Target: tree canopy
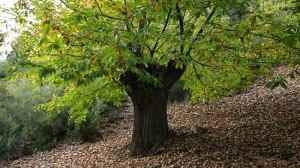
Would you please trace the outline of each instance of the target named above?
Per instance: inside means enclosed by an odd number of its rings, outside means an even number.
[[[16,6],[17,20],[25,26],[14,47],[16,54],[16,62],[26,67],[30,67],[30,72],[27,76],[41,83],[57,84],[66,86],[64,97],[54,97],[52,102],[48,103],[48,108],[62,108],[69,107],[71,114],[80,116],[78,122],[84,121],[84,117],[93,98],[100,95],[114,101],[118,104],[127,92],[133,100],[136,95],[139,99],[141,94],[135,94],[133,90],[145,91],[142,87],[154,87],[153,93],[157,93],[154,88],[168,88],[183,75],[182,79],[186,82],[185,88],[192,90],[194,101],[226,95],[230,95],[236,89],[242,89],[250,85],[257,76],[269,71],[270,67],[275,64],[286,63],[299,64],[299,13],[292,14],[292,10],[297,4],[290,1],[259,1],[252,0],[238,1],[208,0],[183,0],[171,1],[119,0],[105,1],[89,0],[85,1],[71,0],[30,0],[26,1],[22,0]],[[34,19],[27,16],[34,15]],[[278,84],[285,86],[284,82]]]

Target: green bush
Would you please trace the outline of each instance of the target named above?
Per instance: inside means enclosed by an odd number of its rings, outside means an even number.
[[[57,94],[61,92],[61,88],[52,89],[52,88],[46,86],[44,87],[36,88],[31,83],[26,80],[19,80],[12,84],[6,84],[3,80],[1,83],[0,90],[1,94],[0,99],[0,138],[0,158],[17,158],[21,156],[31,154],[33,151],[38,150],[46,149],[55,144],[56,140],[64,134],[67,130],[67,117],[64,118],[58,115],[53,118],[49,118],[46,112],[36,108],[37,105],[44,103],[50,100],[53,94]]]
[[[11,115],[10,114],[12,109],[11,108],[9,103],[13,101],[15,101],[14,100],[13,96],[9,94],[9,93],[4,87],[2,83],[1,82],[0,89],[0,138],[0,158],[4,157],[9,156],[8,153],[9,151],[13,151],[16,143],[17,143],[18,138],[16,134],[18,130],[19,126],[16,121],[13,117],[15,116]]]
[[[95,99],[88,112],[85,121],[79,124],[75,123],[76,116],[70,116],[67,110],[63,111],[54,111],[50,113],[43,110],[39,105],[50,101],[53,95],[62,96],[63,92],[63,88],[53,88],[49,86],[37,87],[25,79],[21,79],[9,84],[2,81],[0,87],[0,159],[13,159],[30,154],[37,150],[45,150],[50,148],[57,144],[61,140],[65,139],[67,135],[78,138],[84,141],[92,141],[98,137],[99,130],[102,124],[108,120],[108,111],[112,111],[116,108],[112,105],[105,102],[100,98]]]

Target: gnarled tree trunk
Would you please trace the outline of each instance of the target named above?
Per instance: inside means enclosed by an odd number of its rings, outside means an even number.
[[[140,81],[137,75],[129,71],[123,74],[121,78],[122,83],[127,87],[131,87],[127,91],[128,95],[130,96],[133,103],[134,109],[134,124],[132,138],[132,143],[131,154],[145,156],[153,153],[168,136],[167,106],[169,90],[174,83],[180,78],[185,70],[185,66],[183,69],[175,68],[175,62],[171,61],[166,67],[162,67],[150,65],[151,68],[140,67],[148,72],[161,81],[161,86],[154,86],[154,84]]]

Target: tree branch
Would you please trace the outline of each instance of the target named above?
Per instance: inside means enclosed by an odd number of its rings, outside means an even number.
[[[132,52],[134,52],[136,56],[142,56],[143,50],[143,45],[141,44],[137,44],[137,45],[134,50],[136,50]],[[145,16],[140,20],[138,28],[138,33],[142,31],[144,29],[145,25],[146,16]]]
[[[94,1],[96,4],[100,12],[103,13],[98,2],[96,1],[98,0],[94,0]]]
[[[249,33],[256,36],[258,36],[268,38],[273,40],[280,41],[280,39],[275,37],[271,37],[263,34],[259,34],[251,32]]]
[[[145,43],[144,44],[148,49],[150,52],[151,54],[151,49],[149,45]]]
[[[178,17],[180,32],[180,34],[181,40],[184,33],[184,21],[181,10],[177,1],[176,5],[176,9]],[[183,44],[181,44],[180,49],[181,53],[183,53],[184,48]]]
[[[201,79],[202,77],[203,76],[199,74],[194,64],[193,66],[194,71],[196,74],[197,80],[204,86],[205,86]]]
[[[192,61],[193,61],[198,64],[202,66],[211,67],[213,66],[209,65],[208,65],[200,62],[196,60],[191,57]]]
[[[192,44],[196,42],[200,37],[200,36],[203,32],[204,31],[203,26],[208,23],[214,14],[217,8],[217,6],[215,6],[212,10],[211,12],[206,19],[202,26],[197,33],[191,44],[187,53],[189,55],[192,49]]]
[[[164,33],[168,24],[170,16],[172,9],[172,7],[171,7],[168,13],[167,18],[165,22],[164,26],[161,32],[162,33]],[[150,53],[153,58],[154,53],[157,51],[156,48],[161,37],[162,36],[158,37],[158,39],[157,39],[155,44],[152,50],[149,51],[152,53]]]
[[[69,7],[69,5],[65,2],[63,0],[59,0],[60,2],[64,4],[68,9]]]
[[[168,40],[169,39],[165,39],[165,41],[156,49],[157,50],[153,52],[155,52],[159,50],[160,50],[160,49]]]
[[[183,66],[182,70],[181,68],[177,68],[175,67],[176,63],[174,60],[170,60],[168,63],[167,68],[166,66],[166,71],[164,73],[162,77],[166,83],[165,83],[167,87],[171,87],[177,80],[179,80],[182,75],[185,71],[186,69],[186,65],[183,65]]]
[[[276,37],[272,37],[267,35],[255,33],[254,32],[250,32],[248,33],[256,36],[263,37],[274,40],[279,41],[280,41],[280,38]],[[235,32],[238,30],[233,29],[218,27],[214,27],[217,29],[219,29],[227,31]]]

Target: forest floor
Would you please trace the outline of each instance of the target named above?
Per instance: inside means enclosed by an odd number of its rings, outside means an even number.
[[[265,88],[265,81],[262,77],[250,88],[246,92],[230,97],[225,97],[214,103],[202,103],[195,105],[183,104],[176,104],[170,105],[168,109],[169,125],[172,130],[172,135],[168,141],[158,150],[156,155],[142,158],[129,158],[127,147],[129,145],[131,136],[133,117],[131,105],[128,105],[121,114],[121,118],[106,127],[102,131],[102,136],[97,142],[89,143],[71,142],[62,144],[50,151],[38,152],[33,155],[21,158],[5,165],[0,163],[0,167],[37,167],[41,168],[64,167],[80,167],[84,168],[95,167],[213,167],[300,167],[300,81],[299,77],[295,80],[288,80],[289,84],[288,89],[278,88],[272,91]],[[275,73],[289,73],[286,68],[278,67]]]

